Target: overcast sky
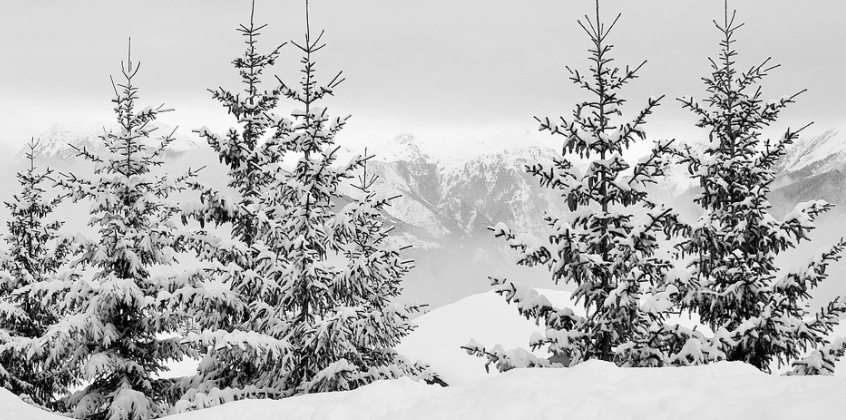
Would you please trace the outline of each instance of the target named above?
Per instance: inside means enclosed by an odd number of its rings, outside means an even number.
[[[380,139],[407,132],[423,137],[453,137],[502,131],[537,130],[533,115],[567,115],[584,94],[569,83],[564,65],[586,69],[588,40],[575,21],[593,10],[594,0],[311,0],[312,27],[325,29],[328,47],[316,56],[323,78],[343,69],[346,79],[329,103],[330,113],[354,115],[344,135],[357,140]],[[205,125],[220,129],[234,124],[205,89],[220,86],[238,88],[238,77],[229,62],[243,51],[242,38],[234,29],[249,20],[249,0],[46,1],[3,1],[0,21],[0,139],[16,146],[55,123],[79,120],[100,124],[112,122],[110,76],[119,74],[120,60],[125,59],[127,38],[132,37],[133,59],[143,63],[137,80],[143,105],[164,103],[177,109],[163,121],[189,129]],[[845,126],[842,112],[846,81],[841,75],[845,62],[846,2],[823,0],[735,0],[730,4],[746,24],[738,33],[739,62],[744,69],[770,56],[782,66],[764,81],[764,97],[778,97],[808,88],[796,104],[784,113],[783,125],[815,121],[814,132]],[[641,106],[649,95],[668,95],[647,126],[647,132],[658,137],[689,137],[694,120],[673,98],[690,94],[702,98],[704,91],[700,78],[709,72],[707,57],[718,55],[720,35],[710,21],[722,18],[723,0],[604,0],[601,7],[606,21],[620,12],[624,14],[608,41],[617,46],[612,56],[622,65],[648,60],[638,79],[623,92],[633,106]],[[304,0],[257,0],[257,22],[269,24],[258,44],[265,51],[284,41],[302,39]],[[289,82],[297,80],[299,53],[288,46],[273,72]]]

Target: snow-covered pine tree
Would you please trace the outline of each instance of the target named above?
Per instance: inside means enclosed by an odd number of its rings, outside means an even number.
[[[286,363],[287,345],[271,315],[278,302],[278,285],[268,274],[280,260],[261,239],[260,224],[270,222],[260,197],[274,177],[269,166],[278,163],[281,157],[276,138],[291,122],[272,113],[281,96],[281,89],[260,90],[263,72],[275,63],[283,44],[263,55],[257,50],[259,32],[267,25],[255,25],[255,2],[252,3],[249,26],[241,25],[238,30],[245,38],[247,47],[243,55],[231,61],[240,74],[245,94],[232,92],[222,88],[211,90],[212,97],[223,105],[237,120],[239,128],[231,128],[221,136],[204,127],[194,131],[208,142],[227,169],[229,191],[220,191],[196,182],[192,186],[201,192],[200,202],[187,201],[183,206],[184,223],[189,217],[199,222],[202,228],[187,241],[201,259],[212,264],[209,274],[212,281],[223,285],[240,303],[240,311],[225,311],[209,306],[195,315],[197,333],[189,334],[189,340],[200,347],[204,354],[196,380],[186,385],[187,389],[175,410],[180,411],[214,405],[235,399],[260,395],[281,398],[274,374],[278,371],[287,371]],[[229,235],[203,230],[209,224],[229,229]]]
[[[342,182],[353,177],[356,170],[365,166],[368,157],[355,156],[346,164],[338,164],[335,137],[344,126],[348,118],[331,117],[319,103],[343,81],[340,72],[325,85],[318,84],[313,55],[326,46],[321,42],[322,34],[312,37],[309,21],[309,2],[305,1],[306,32],[304,44],[293,43],[302,53],[303,74],[298,90],[282,83],[281,92],[301,107],[292,113],[293,121],[281,126],[276,135],[280,149],[299,158],[292,171],[276,164],[275,178],[264,196],[268,211],[267,229],[263,237],[282,263],[272,275],[277,283],[277,305],[271,318],[279,324],[279,330],[290,343],[291,366],[288,370],[275,372],[286,393],[315,392],[351,389],[378,379],[420,374],[420,366],[411,366],[398,356],[392,347],[413,328],[408,313],[418,307],[395,305],[390,300],[399,294],[401,279],[413,263],[400,257],[401,248],[387,240],[389,228],[384,227],[380,211],[392,198],[369,190],[373,181],[364,174],[359,185],[362,195],[339,211],[335,210],[335,201],[340,198],[338,189]]]
[[[615,122],[625,101],[619,94],[622,87],[637,77],[636,73],[643,65],[623,69],[613,66],[607,38],[620,16],[607,26],[600,21],[598,0],[595,19],[578,22],[591,39],[590,58],[591,66],[587,75],[568,68],[572,81],[592,97],[576,105],[571,119],[537,118],[541,130],[563,137],[562,156],[553,158],[551,163],[537,163],[526,168],[528,172],[538,177],[542,186],[558,190],[567,203],[570,213],[545,217],[551,231],[545,240],[526,233],[515,234],[502,222],[491,228],[497,237],[505,239],[511,248],[520,252],[519,265],[545,265],[551,270],[553,282],[574,283],[573,297],[585,307],[587,317],[578,316],[569,308],[556,308],[544,297],[524,285],[501,278],[491,278],[496,291],[517,304],[520,314],[544,323],[547,329],[546,335],[534,335],[531,340],[532,347],[548,346],[550,351],[568,357],[571,365],[590,359],[614,361],[622,365],[659,365],[665,362],[666,351],[649,333],[650,328],[660,329],[665,305],[651,304],[647,311],[641,307],[641,299],[655,292],[669,294],[674,290],[663,290],[665,274],[671,263],[656,255],[659,234],[670,232],[676,224],[672,210],[652,204],[644,187],[656,181],[670,153],[670,141],[657,142],[649,156],[632,166],[622,155],[633,142],[645,139],[644,122],[663,96],[649,98],[645,107],[630,121]],[[550,361],[536,358],[524,351],[503,351],[500,345],[490,350],[472,341],[464,348],[471,354],[487,358],[501,370],[522,366],[550,366]],[[587,172],[579,174],[567,154],[590,160]]]
[[[300,277],[300,281],[311,281],[319,285],[327,280],[328,292],[312,293],[311,303],[304,299],[287,308],[287,314],[297,316],[295,330],[305,337],[304,348],[298,349],[299,357],[312,359],[297,365],[305,367],[299,376],[297,389],[309,392],[347,390],[381,379],[409,376],[433,379],[426,365],[411,364],[394,350],[402,338],[415,329],[410,319],[411,313],[420,311],[422,305],[414,304],[400,305],[394,301],[402,291],[402,278],[413,266],[413,260],[402,258],[402,251],[409,246],[401,246],[388,236],[393,227],[385,226],[383,211],[397,196],[389,197],[372,189],[378,176],[367,174],[367,160],[372,158],[365,148],[365,157],[361,159],[362,173],[353,187],[358,190],[358,196],[329,219],[326,249],[344,257],[346,265],[333,267],[333,279]],[[310,305],[312,314],[302,319],[302,305]],[[300,253],[304,251],[289,248],[289,252]],[[327,255],[321,257],[325,262],[329,259]]]
[[[48,181],[52,183],[52,169],[48,168],[42,172],[37,171],[33,152],[38,144],[33,138],[26,146],[28,150],[26,156],[30,167],[16,174],[22,192],[13,196],[11,202],[4,202],[10,213],[11,219],[5,222],[9,233],[2,238],[9,248],[0,261],[0,384],[21,397],[30,399],[32,403],[53,409],[60,408],[56,403],[57,396],[65,393],[75,379],[66,371],[53,372],[44,368],[46,349],[39,345],[38,340],[60,316],[51,302],[43,300],[32,286],[38,283],[49,281],[56,277],[67,263],[74,240],[59,233],[64,222],[49,219],[55,209],[62,202],[62,197],[47,198],[43,184]]]
[[[82,252],[75,256],[76,275],[47,283],[39,290],[58,305],[63,317],[42,336],[42,345],[50,347],[49,365],[80,375],[86,385],[65,400],[74,417],[89,419],[148,419],[160,416],[174,399],[173,381],[156,377],[167,369],[165,363],[196,355],[196,351],[174,334],[186,321],[181,305],[186,298],[198,304],[221,306],[226,297],[204,295],[199,275],[192,271],[172,277],[154,274],[175,262],[178,255],[183,252],[184,233],[177,229],[175,221],[179,216],[179,207],[170,196],[186,189],[195,173],[190,170],[182,177],[157,176],[150,171],[163,164],[162,155],[174,138],[172,133],[160,137],[156,146],[147,146],[153,139],[153,123],[164,110],[163,106],[137,109],[138,89],[132,82],[140,67],[128,57],[127,62],[121,64],[123,83],[114,84],[114,108],[119,125],[117,130],[106,132],[100,137],[107,149],[98,155],[83,148],[78,155],[92,165],[94,176],[89,178],[66,174],[57,181],[75,202],[90,202],[90,225],[98,235],[84,242]]]
[[[689,96],[680,99],[681,103],[698,117],[697,127],[709,129],[709,143],[704,152],[694,152],[688,147],[681,151],[682,160],[694,177],[699,179],[702,190],[694,199],[705,211],[678,246],[681,253],[689,257],[689,280],[683,287],[683,305],[698,313],[702,322],[723,337],[719,342],[719,350],[712,358],[746,362],[768,373],[772,362],[788,363],[799,358],[804,350],[827,344],[825,337],[846,310],[846,301],[840,296],[814,315],[806,309],[810,290],[826,277],[825,268],[838,258],[846,245],[843,241],[821,250],[805,265],[777,279],[776,255],[807,239],[816,218],[833,206],[822,201],[802,202],[780,222],[767,213],[771,207],[767,199],[775,174],[774,165],[801,132],[789,129],[776,141],[762,140],[762,130],[775,122],[781,111],[802,92],[766,102],[762,100],[759,83],[775,66],[769,65],[769,59],[743,73],[736,71],[735,31],[743,25],[735,22],[736,12],[730,14],[726,1],[724,23],[714,23],[722,35],[720,57],[711,61],[712,74],[704,79],[709,96],[704,106]]]

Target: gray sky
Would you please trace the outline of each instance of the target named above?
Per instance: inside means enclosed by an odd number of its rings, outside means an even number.
[[[569,83],[564,66],[586,69],[588,40],[575,21],[593,10],[594,0],[312,0],[312,28],[326,29],[327,48],[316,57],[323,78],[343,69],[347,80],[328,104],[331,113],[354,115],[344,135],[359,140],[390,137],[407,131],[421,137],[446,137],[512,130],[537,130],[532,115],[569,115],[573,106],[584,94]],[[212,87],[239,88],[237,75],[229,62],[242,52],[242,37],[233,29],[248,21],[250,5],[248,0],[44,1],[3,1],[0,27],[0,140],[16,146],[57,122],[84,120],[100,124],[112,121],[110,75],[119,75],[119,61],[125,59],[127,36],[133,39],[133,60],[143,62],[138,81],[143,105],[164,103],[177,109],[163,121],[189,129],[205,125],[222,130],[234,123],[205,91]],[[796,104],[784,113],[783,126],[815,121],[814,132],[845,126],[842,101],[846,94],[846,78],[840,76],[846,60],[845,2],[826,0],[736,0],[731,3],[746,26],[738,32],[739,62],[744,69],[769,56],[783,65],[764,81],[764,98],[778,97],[808,88]],[[633,106],[640,107],[649,95],[668,95],[646,128],[655,137],[683,137],[691,134],[694,120],[673,98],[688,94],[705,96],[700,78],[709,72],[707,57],[718,55],[719,34],[710,21],[722,18],[722,0],[603,0],[603,16],[610,21],[618,11],[624,13],[609,41],[617,46],[613,56],[622,65],[648,60],[638,79],[623,92]],[[266,50],[283,41],[303,38],[303,0],[257,0],[257,22],[269,24],[258,44]],[[299,54],[287,46],[274,73],[291,82],[298,76]]]

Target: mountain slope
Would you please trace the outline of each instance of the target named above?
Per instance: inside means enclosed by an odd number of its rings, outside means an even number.
[[[843,167],[846,163],[846,141],[839,132],[830,130],[815,136],[802,137],[786,150],[786,154],[777,164],[775,168],[780,175],[780,182],[782,186],[794,181],[825,173]]]
[[[544,268],[529,269],[515,266],[513,253],[494,238],[486,228],[500,222],[536,233],[545,229],[544,215],[546,211],[559,212],[559,199],[554,191],[539,188],[537,181],[525,172],[524,166],[539,158],[551,156],[554,150],[529,142],[510,141],[513,148],[489,147],[478,153],[435,157],[425,151],[412,135],[405,134],[369,149],[375,156],[368,165],[368,173],[380,176],[374,189],[399,197],[384,211],[396,223],[395,236],[412,245],[410,255],[416,260],[416,268],[406,276],[404,298],[429,303],[433,308],[452,302],[462,297],[490,289],[488,275],[507,275],[535,285],[548,285],[548,274]],[[342,154],[364,153],[363,147],[358,150],[345,149]]]
[[[438,158],[422,151],[413,136],[405,134],[374,148],[375,158],[368,167],[368,171],[381,177],[374,188],[402,195],[387,213],[409,224],[425,230],[435,237],[470,237],[487,233],[487,227],[502,221],[517,228],[537,232],[543,223],[543,213],[547,211],[558,212],[558,198],[555,192],[540,188],[536,180],[525,172],[525,166],[539,159],[547,159],[555,153],[553,149],[536,144],[515,142],[511,148],[488,148],[463,157],[456,155]]]
[[[826,172],[800,179],[794,182],[773,190],[769,198],[773,208],[773,215],[782,216],[791,210],[796,203],[820,199],[824,200],[836,206],[836,211],[844,211],[843,207],[846,207],[846,175],[842,170],[832,169]]]

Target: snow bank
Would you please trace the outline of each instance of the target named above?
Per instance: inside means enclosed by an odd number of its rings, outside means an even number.
[[[766,375],[747,365],[727,362],[697,367],[653,369],[619,368],[607,362],[591,361],[570,369],[532,369],[514,370],[466,385],[448,387],[430,386],[408,380],[380,381],[354,391],[301,396],[278,401],[264,400],[241,401],[199,411],[167,417],[172,420],[225,420],[236,419],[269,420],[283,417],[288,420],[366,420],[389,419],[418,420],[445,419],[478,420],[545,419],[684,419],[688,420],[720,418],[724,420],[822,418],[836,418],[846,407],[842,397],[846,392],[846,377],[783,377]],[[7,391],[0,390],[0,418],[27,420],[58,420],[64,417],[42,412],[23,403]]]
[[[41,410],[24,402],[5,388],[0,387],[0,419],[5,420],[65,420],[68,418],[57,414],[49,413]]]
[[[521,317],[513,305],[508,305],[504,298],[491,291],[466,297],[452,304],[441,307],[416,319],[418,328],[403,340],[396,350],[412,360],[421,360],[429,364],[442,380],[451,385],[465,384],[498,374],[493,366],[489,375],[484,369],[485,360],[468,355],[461,347],[473,339],[477,342],[491,347],[497,343],[502,344],[506,350],[517,347],[528,348],[529,338],[533,332],[544,332],[544,327],[536,326],[534,322]],[[547,290],[539,289],[538,292],[546,296],[555,305],[564,305],[570,301],[570,293],[565,291]],[[541,350],[533,352],[537,356],[548,357],[548,352]]]
[[[461,347],[473,339],[478,343],[490,347],[500,343],[507,350],[519,347],[529,349],[529,340],[533,332],[544,333],[546,329],[519,315],[515,305],[509,305],[502,296],[491,291],[481,294],[471,295],[452,304],[441,307],[416,319],[418,328],[403,340],[396,350],[410,359],[429,363],[440,378],[450,385],[466,384],[499,374],[492,365],[490,373],[485,372],[485,360],[469,356]],[[536,289],[539,294],[545,296],[555,306],[560,308],[569,307],[578,315],[584,316],[584,308],[572,302],[570,292],[547,289]],[[672,318],[667,322],[676,323],[692,329],[699,321],[686,316]],[[549,353],[542,349],[531,352],[540,357],[548,357]],[[709,328],[700,326],[700,330],[710,333]]]

